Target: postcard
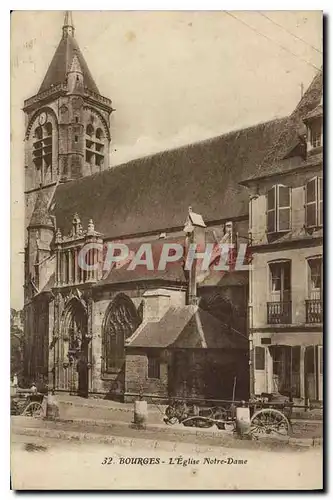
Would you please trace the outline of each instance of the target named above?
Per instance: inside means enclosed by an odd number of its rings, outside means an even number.
[[[11,15],[11,193],[12,197],[11,288],[11,488],[18,490],[323,490],[323,12],[312,11],[39,11],[13,11]]]

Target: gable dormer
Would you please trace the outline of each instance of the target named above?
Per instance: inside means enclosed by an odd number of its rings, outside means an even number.
[[[304,118],[304,122],[307,128],[307,151],[313,153],[321,151],[323,144],[323,109],[322,98],[320,104],[313,110]]]

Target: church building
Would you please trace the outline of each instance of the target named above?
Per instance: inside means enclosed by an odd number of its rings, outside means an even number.
[[[71,14],[67,11],[60,42],[37,94],[24,102],[25,124],[25,219],[26,235],[25,258],[25,338],[24,375],[27,383],[33,381],[56,392],[130,400],[141,394],[158,396],[166,399],[173,396],[198,398],[239,399],[249,397],[248,292],[248,270],[230,270],[223,273],[208,272],[199,279],[193,268],[187,272],[181,259],[161,271],[156,266],[151,270],[116,265],[105,271],[102,265],[86,271],[79,264],[79,252],[88,243],[106,245],[110,242],[122,242],[134,253],[142,244],[149,243],[157,254],[166,243],[177,243],[184,247],[188,241],[204,244],[228,240],[238,248],[241,242],[249,243],[248,223],[249,217],[248,189],[238,183],[243,179],[251,177],[284,128],[287,119],[275,120],[193,144],[112,166],[111,144],[113,127],[117,127],[117,119],[110,99],[101,95],[77,42]],[[87,256],[91,265],[100,262],[101,252],[93,251]]]

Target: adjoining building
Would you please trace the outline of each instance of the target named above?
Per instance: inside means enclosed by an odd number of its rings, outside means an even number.
[[[249,229],[252,241],[252,263],[249,280],[249,308],[250,338],[252,345],[253,378],[252,389],[255,394],[277,392],[304,400],[323,400],[323,106],[322,71],[320,71],[285,124],[283,131],[255,174],[242,183],[250,188]]]

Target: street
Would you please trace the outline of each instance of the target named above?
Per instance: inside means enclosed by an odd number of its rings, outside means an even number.
[[[153,449],[143,441],[132,439],[129,444],[102,444],[20,435],[12,432],[11,464],[12,488],[17,490],[28,489],[98,489],[102,490],[107,489],[195,489],[227,490],[258,489],[322,489],[322,475],[323,463],[322,448],[296,448],[288,447],[277,449],[251,449],[198,446],[195,454],[188,451],[182,452],[181,445],[177,448],[177,452]]]

